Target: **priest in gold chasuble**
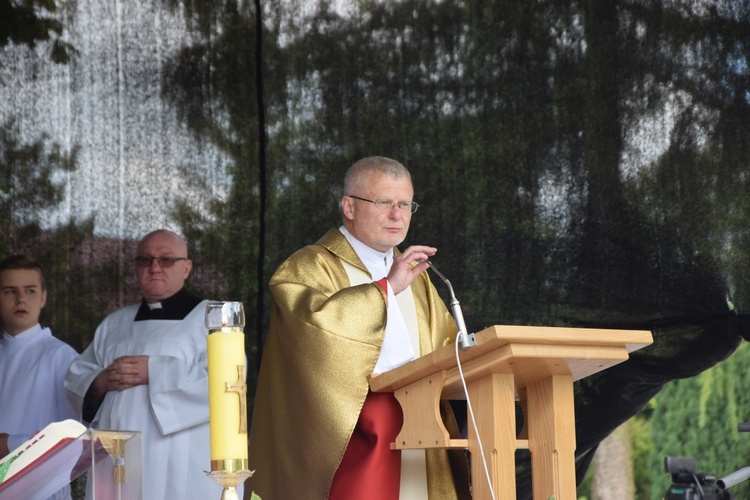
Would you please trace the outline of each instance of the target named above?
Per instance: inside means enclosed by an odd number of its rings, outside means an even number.
[[[294,253],[277,269],[269,284],[273,299],[270,328],[261,363],[250,434],[249,465],[255,472],[245,485],[246,499],[254,490],[263,500],[306,499],[387,499],[435,500],[468,498],[468,467],[463,451],[429,450],[390,450],[390,444],[401,429],[402,411],[392,394],[371,393],[367,376],[389,370],[456,340],[456,325],[426,274],[427,259],[436,253],[435,247],[411,246],[401,252],[394,248],[404,240],[415,208],[409,172],[397,161],[381,157],[369,157],[354,164],[347,174],[341,204],[344,226],[329,231],[319,241]],[[443,408],[446,426],[456,438],[458,430],[448,404]]]

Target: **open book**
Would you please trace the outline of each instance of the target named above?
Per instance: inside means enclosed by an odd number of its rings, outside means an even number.
[[[69,443],[83,435],[88,430],[85,426],[74,420],[70,419],[65,421],[51,423],[5,457],[0,460],[0,493],[23,475],[40,466],[52,458]],[[71,470],[81,452],[79,447],[77,456],[72,457]]]

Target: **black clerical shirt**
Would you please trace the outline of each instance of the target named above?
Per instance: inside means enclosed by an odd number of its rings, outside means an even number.
[[[141,305],[133,321],[138,321],[158,319],[171,320],[183,320],[203,299],[192,295],[183,288],[172,296],[159,302],[162,308],[152,308],[153,304],[149,306],[145,299],[142,299]]]

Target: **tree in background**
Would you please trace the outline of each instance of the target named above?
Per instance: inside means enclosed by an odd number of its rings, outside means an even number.
[[[50,41],[50,59],[57,63],[69,63],[71,52],[75,52],[74,47],[62,38],[63,30],[63,23],[53,15],[57,12],[57,4],[55,0],[27,0],[23,2],[17,2],[10,0],[0,0],[0,48],[10,43],[24,44],[32,48],[39,42]]]
[[[11,120],[0,129],[0,259],[15,253],[26,253],[39,261],[44,271],[49,293],[48,302],[41,315],[41,321],[52,328],[56,335],[79,351],[84,348],[102,316],[102,311],[112,307],[116,302],[110,282],[123,280],[110,258],[113,253],[106,243],[93,239],[93,222],[71,220],[51,229],[41,226],[46,217],[63,199],[63,185],[56,179],[75,168],[76,151],[67,154],[45,136],[30,144],[20,142],[18,129]]]
[[[746,374],[750,365],[750,349],[744,343],[730,359],[695,377],[670,383],[656,396],[653,414],[650,420],[650,434],[653,445],[647,460],[652,487],[643,498],[658,498],[664,495],[671,482],[671,476],[664,471],[664,456],[692,457],[698,461],[698,473],[713,474],[720,479],[741,468],[750,466],[750,435],[738,432],[737,424],[750,421],[750,401]],[[750,482],[744,481],[728,490],[737,498],[748,498],[750,494]]]
[[[24,140],[14,117],[8,117],[0,126],[0,259],[15,253],[26,253],[37,259],[43,268],[49,293],[47,304],[41,315],[41,322],[51,327],[55,334],[80,352],[85,347],[102,316],[103,311],[117,303],[109,283],[123,279],[107,257],[110,253],[105,245],[93,243],[93,222],[69,220],[51,228],[45,227],[46,217],[64,200],[64,177],[76,168],[77,146],[68,152],[46,134],[29,141]],[[75,49],[62,38],[63,22],[55,15],[56,5],[55,1],[33,0],[22,3],[0,0],[0,48],[10,44],[23,44],[33,49],[38,43],[50,46],[49,56],[52,63],[67,64]]]
[[[228,160],[226,175],[231,184],[226,198],[218,198],[207,192],[206,198],[210,207],[208,215],[202,215],[195,207],[195,200],[183,199],[172,211],[199,260],[221,274],[221,288],[203,290],[207,296],[243,302],[246,312],[246,347],[250,366],[248,399],[251,412],[264,320],[262,301],[265,285],[263,274],[264,245],[265,171],[269,166],[261,163],[265,130],[261,117],[266,111],[261,105],[262,93],[256,58],[261,57],[272,71],[274,58],[274,44],[267,44],[263,53],[256,49],[261,40],[256,22],[258,13],[253,3],[228,0],[219,4],[212,1],[197,0],[185,3],[168,2],[170,9],[185,6],[190,28],[196,35],[197,43],[182,50],[167,64],[165,75],[164,98],[177,109],[182,119],[195,134],[218,146]],[[273,98],[269,97],[266,105],[273,110]]]

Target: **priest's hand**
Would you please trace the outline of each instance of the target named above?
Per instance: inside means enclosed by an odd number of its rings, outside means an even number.
[[[397,295],[409,286],[414,279],[421,273],[426,270],[429,265],[426,261],[436,253],[437,249],[433,247],[416,245],[409,247],[399,255],[394,258],[393,264],[387,277],[388,282],[392,288],[394,294]],[[415,261],[418,264],[414,265]]]
[[[106,392],[114,390],[121,391],[135,386],[148,384],[148,356],[124,356],[117,359],[98,375],[94,382],[97,392],[103,396]]]

